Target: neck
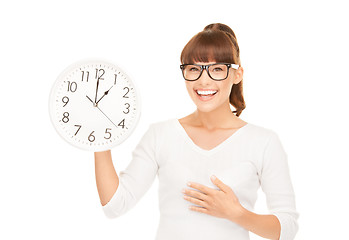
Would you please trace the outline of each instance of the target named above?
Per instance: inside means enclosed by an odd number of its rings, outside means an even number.
[[[211,130],[226,128],[232,128],[233,125],[236,125],[239,120],[239,117],[235,116],[235,115],[230,108],[230,106],[229,101],[221,106],[209,112],[205,112],[201,111],[198,108],[193,114],[193,118],[195,122],[195,125],[206,129]]]

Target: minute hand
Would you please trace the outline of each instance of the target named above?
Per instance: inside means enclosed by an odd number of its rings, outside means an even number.
[[[96,104],[97,99],[97,95],[99,84],[100,77],[99,79],[98,77],[96,89],[95,102]]]
[[[114,85],[112,85],[108,90],[104,92],[104,95],[96,102],[96,106],[102,98],[106,95],[108,95],[108,94],[110,90]]]

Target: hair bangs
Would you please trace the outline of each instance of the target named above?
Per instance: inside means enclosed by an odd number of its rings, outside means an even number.
[[[212,30],[207,31],[203,31],[194,36],[187,44],[184,48],[181,55],[181,60],[182,64],[188,64],[198,62],[217,62],[232,63],[236,63],[234,56],[234,49],[233,44],[228,35],[222,31]]]

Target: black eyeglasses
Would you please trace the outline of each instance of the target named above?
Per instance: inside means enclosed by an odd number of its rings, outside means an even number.
[[[206,70],[209,77],[214,80],[218,81],[225,80],[228,76],[229,72],[229,68],[238,69],[240,65],[228,63],[215,63],[213,64],[204,65],[194,64],[184,64],[180,65],[184,79],[188,81],[195,81],[199,79],[204,69]]]

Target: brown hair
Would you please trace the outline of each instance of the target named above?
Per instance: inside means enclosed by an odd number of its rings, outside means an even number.
[[[233,31],[229,26],[219,23],[214,23],[206,26],[204,30],[195,35],[186,45],[182,51],[180,58],[182,64],[185,64],[197,62],[208,62],[210,61],[232,63],[237,64],[241,67],[239,48],[236,37]],[[233,84],[229,98],[230,104],[236,108],[236,111],[232,111],[238,117],[245,108],[246,107],[243,96],[243,79],[237,84]]]

